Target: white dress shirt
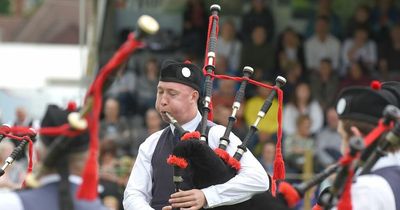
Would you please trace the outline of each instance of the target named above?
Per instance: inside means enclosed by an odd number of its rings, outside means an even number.
[[[332,65],[335,70],[337,70],[339,66],[340,44],[339,40],[335,37],[331,35],[328,35],[324,41],[322,41],[315,35],[314,35],[306,41],[305,45],[305,49],[306,65],[308,69],[312,69],[316,70],[319,69],[321,59],[328,58],[332,61]]]
[[[223,184],[215,185],[202,189],[207,201],[205,208],[211,208],[223,205],[230,205],[242,202],[251,198],[254,194],[265,191],[269,189],[269,180],[267,175],[262,166],[252,154],[249,150],[243,156],[241,160],[241,168],[237,175],[227,182]],[[152,155],[158,142],[158,140],[163,131],[163,129],[149,136],[140,147],[138,156],[134,165],[125,191],[123,204],[125,210],[151,210],[150,204],[152,197],[151,191],[152,189],[152,174],[153,172],[151,164]],[[213,149],[217,148],[219,144],[219,139],[224,135],[225,127],[220,125],[216,125],[210,128],[208,136],[208,144]],[[231,141],[226,151],[232,156],[236,151],[237,146],[241,143],[240,139],[231,133],[229,139]],[[198,112],[195,118],[182,126],[185,130],[194,131],[201,120],[201,114]],[[173,132],[174,127],[170,125]]]

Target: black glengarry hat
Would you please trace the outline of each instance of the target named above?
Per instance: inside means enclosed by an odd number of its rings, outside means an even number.
[[[169,82],[174,82],[183,84],[191,87],[198,91],[200,94],[201,92],[202,85],[203,79],[203,74],[202,70],[195,65],[188,61],[181,63],[169,60],[168,60],[163,63],[160,73],[160,81]]]
[[[46,112],[41,122],[41,126],[42,128],[51,127],[56,127],[68,123],[68,115],[71,111],[65,110],[55,105],[51,104],[52,105],[48,105]],[[81,152],[87,150],[89,145],[89,135],[87,131],[86,131],[81,134],[75,137],[71,138],[68,137],[64,140],[69,141],[68,145],[68,150],[64,152]],[[51,136],[41,135],[41,140],[46,146],[50,146],[54,141],[57,137]]]
[[[377,124],[379,120],[383,115],[383,111],[387,105],[393,105],[400,108],[400,82],[391,81],[391,82],[380,83],[376,81],[372,81],[371,87],[356,86],[347,88],[340,92],[337,101],[336,110],[340,119],[349,119],[363,121],[374,124]]]

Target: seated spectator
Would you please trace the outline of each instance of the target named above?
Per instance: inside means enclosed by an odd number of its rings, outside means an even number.
[[[205,7],[204,0],[187,0],[184,8],[183,19],[183,30],[181,44],[182,44],[182,48],[185,53],[195,57],[200,57],[204,56],[204,44],[207,38],[208,20],[208,13]]]
[[[295,92],[290,102],[286,104],[283,110],[283,130],[285,135],[291,135],[295,133],[297,128],[296,123],[296,119],[301,115],[308,115],[311,120],[311,126],[310,131],[313,135],[322,128],[324,120],[323,112],[321,107],[318,102],[312,97],[310,88],[309,84],[302,82],[296,87]]]
[[[289,102],[290,97],[294,94],[295,90],[295,88],[299,83],[305,81],[302,66],[298,63],[294,62],[296,63],[292,63],[288,64],[286,72],[282,72],[282,75],[284,75],[287,81],[285,85],[281,88],[283,91],[285,95],[284,99],[283,97],[283,101],[286,105],[287,102]]]
[[[35,129],[39,128],[39,122],[35,120],[32,119],[29,115],[25,107],[21,106],[20,106],[16,108],[15,113],[15,119],[13,123],[11,124],[14,126],[28,127],[32,127]],[[23,164],[27,164],[27,158],[26,153],[24,153],[15,159],[18,161],[19,161]],[[17,147],[20,143],[20,141],[13,139],[11,140],[15,147]]]
[[[145,116],[145,125],[143,128],[142,126],[138,127],[134,127],[133,135],[132,140],[133,138],[133,144],[132,144],[130,149],[130,153],[133,157],[137,157],[139,147],[142,142],[149,136],[153,133],[157,131],[162,129],[163,125],[161,118],[157,111],[153,108],[151,108],[146,111]]]
[[[329,23],[329,30],[335,37],[340,38],[341,38],[342,34],[342,28],[339,16],[338,16],[332,8],[332,0],[318,0],[317,10],[311,13],[307,23],[305,36],[308,38],[312,36],[312,35],[315,30],[315,24],[319,16],[326,16]]]
[[[379,52],[379,69],[384,79],[388,79],[391,77],[399,77],[400,73],[400,23],[398,23],[392,28],[390,36],[391,38],[388,42],[384,42],[380,47]]]
[[[312,71],[318,69],[321,60],[327,58],[331,60],[332,62],[333,69],[337,70],[339,66],[340,44],[339,40],[329,32],[329,19],[325,16],[320,16],[317,20],[315,26],[315,32],[313,36],[312,36],[306,41],[305,46],[306,66],[309,71]]]
[[[220,36],[219,36],[217,44],[218,54],[223,56],[227,59],[228,63],[227,69],[229,69],[235,72],[239,71],[240,54],[241,52],[242,46],[241,42],[237,39],[236,34],[236,29],[233,20],[232,21],[231,19],[224,22],[221,27]],[[219,58],[218,56],[217,61],[217,63]]]
[[[268,44],[266,40],[268,36],[267,31],[264,27],[260,26],[256,26],[252,32],[251,43],[244,43],[241,54],[241,62],[240,66],[244,67],[245,66],[250,66],[254,68],[254,76],[253,76],[256,80],[269,79],[275,75],[274,68],[274,50],[272,45]]]
[[[158,62],[156,58],[150,58],[146,61],[145,68],[143,74],[139,77],[137,83],[136,82],[137,98],[137,113],[143,117],[144,113],[146,113],[147,109],[154,107],[156,96],[157,91],[158,77],[159,67]]]
[[[371,13],[371,17],[372,27],[375,34],[375,36],[378,42],[388,40],[389,38],[389,33],[390,29],[392,26],[400,21],[400,13],[394,2],[394,0],[376,0],[373,8]]]
[[[242,17],[242,24],[241,28],[243,39],[246,42],[250,42],[252,38],[252,33],[256,27],[260,26],[264,28],[269,34],[268,38],[267,36],[267,40],[269,43],[272,39],[274,35],[275,31],[275,26],[273,15],[271,11],[268,8],[265,0],[252,0],[251,3],[251,10]]]
[[[348,38],[352,37],[356,29],[361,27],[366,29],[371,36],[372,37],[371,21],[371,12],[369,6],[367,5],[362,4],[357,7],[355,12],[351,19],[349,21],[347,26],[346,37],[344,38]]]
[[[106,100],[104,107],[104,119],[100,120],[99,137],[100,141],[104,141],[108,140],[114,142],[117,147],[117,156],[125,155],[129,152],[127,148],[131,143],[131,136],[130,131],[127,120],[119,114],[119,105],[118,101],[112,98]]]
[[[361,62],[368,71],[368,72],[373,73],[375,69],[377,62],[377,48],[375,42],[369,38],[368,30],[364,28],[356,28],[353,37],[350,39],[348,39],[344,42],[342,52],[342,58],[343,64],[342,68],[341,75],[346,75],[346,71],[352,62]]]
[[[312,152],[314,148],[315,143],[310,131],[311,125],[312,123],[310,117],[307,115],[300,115],[296,120],[296,131],[292,134],[285,138],[284,143],[284,153],[285,159],[289,169],[287,170],[297,173],[303,173],[303,167],[305,163],[305,156],[306,152]]]
[[[101,142],[100,146],[99,167],[99,174],[101,189],[100,196],[104,204],[111,209],[119,209],[122,203],[122,198],[121,187],[119,184],[120,179],[117,173],[118,167],[118,160],[116,155],[117,151],[117,147],[114,142],[110,140],[106,140]]]
[[[225,126],[229,125],[228,124],[228,120],[229,116],[231,116],[232,112],[232,108],[224,106],[221,104],[217,105],[213,105],[213,114],[214,116],[213,121],[218,124]],[[244,139],[246,135],[248,130],[248,126],[245,122],[243,118],[243,103],[236,115],[236,121],[233,126],[232,128],[232,132],[242,140]]]
[[[342,79],[339,86],[339,91],[346,87],[351,86],[357,85],[362,86],[368,86],[370,83],[372,79],[370,77],[362,64],[358,62],[353,62],[348,68],[347,72],[347,76]]]
[[[331,61],[328,59],[322,59],[319,70],[315,74],[311,74],[310,77],[311,92],[314,97],[319,103],[324,111],[327,110],[328,107],[333,105],[339,85],[339,78],[337,74],[333,70]]]
[[[305,66],[305,63],[304,50],[302,42],[300,35],[291,28],[286,28],[282,33],[279,38],[276,56],[277,56],[277,62],[276,60],[277,68],[280,71],[285,73],[288,67],[291,63],[299,63],[304,70]]]
[[[268,141],[263,145],[263,149],[261,155],[261,156],[259,159],[259,161],[269,175],[273,176],[273,164],[275,157],[275,143]]]
[[[236,82],[232,80],[220,80],[219,83],[220,84],[218,89],[214,90],[212,95],[213,105],[216,106],[221,105],[228,108],[231,108],[235,98],[236,92]]]
[[[327,124],[321,131],[317,133],[316,138],[316,154],[318,162],[323,169],[334,163],[340,158],[341,154],[341,147],[340,149],[341,141],[341,136],[337,131],[338,121],[338,117],[335,109],[331,107],[326,111],[326,118]]]
[[[121,115],[125,116],[129,116],[134,114],[136,107],[136,87],[137,77],[133,70],[127,68],[126,64],[124,64],[117,73],[117,74],[106,95],[108,97],[112,97],[117,99],[120,105],[120,111]]]

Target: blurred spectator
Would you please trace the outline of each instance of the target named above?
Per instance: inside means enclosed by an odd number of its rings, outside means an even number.
[[[259,160],[261,164],[269,175],[273,176],[273,164],[275,157],[275,143],[268,141],[263,145],[263,149],[260,157]]]
[[[0,190],[12,190],[20,188],[25,177],[25,169],[24,164],[18,161],[15,161],[7,170],[4,175],[0,177]],[[0,163],[4,163],[5,161],[13,151],[15,147],[13,143],[11,141],[3,140],[0,145]]]
[[[213,110],[214,116],[213,121],[218,124],[225,126],[227,127],[229,115],[230,117],[232,113],[232,109],[233,108],[224,106],[221,104],[217,105],[213,105]],[[248,130],[248,126],[245,122],[243,118],[243,104],[238,111],[236,115],[236,121],[233,126],[232,131],[232,132],[242,140],[244,139],[246,135]]]
[[[241,42],[237,39],[236,33],[236,29],[233,20],[229,19],[223,23],[221,29],[217,44],[218,54],[222,55],[227,59],[228,63],[228,69],[235,72],[239,71],[240,54],[241,52],[242,46]],[[217,62],[219,58],[218,56],[217,60]]]
[[[340,21],[340,19],[337,14],[336,14],[332,8],[332,4],[333,0],[319,0],[318,7],[317,5],[317,10],[311,14],[306,28],[306,32],[305,34],[307,38],[311,37],[315,30],[316,24],[317,20],[318,22],[318,17],[323,16],[327,17],[327,22],[328,20],[329,26],[328,31],[336,37],[341,39],[342,27]]]
[[[277,55],[277,62],[276,62],[278,70],[285,72],[290,64],[296,62],[300,64],[303,70],[305,66],[305,64],[304,49],[300,35],[295,32],[292,28],[286,28],[282,33],[279,38],[276,57]]]
[[[108,206],[111,209],[118,209],[122,202],[121,201],[122,194],[120,193],[119,178],[117,174],[118,163],[117,154],[117,146],[114,141],[110,140],[106,140],[101,142],[100,147],[100,152],[99,161],[100,165],[99,170],[100,185],[102,186],[102,191],[100,192],[100,196],[104,204]]]
[[[284,151],[285,159],[289,167],[289,171],[297,173],[302,173],[303,169],[303,166],[305,162],[305,152],[314,150],[314,140],[311,134],[310,130],[312,122],[308,115],[300,115],[296,120],[295,125],[296,123],[296,128],[294,133],[285,138],[284,143]]]
[[[386,42],[385,42],[380,46],[379,55],[379,69],[384,78],[386,78],[386,79],[392,75],[390,74],[394,74],[398,76],[400,75],[400,23],[398,23],[392,28],[391,33],[391,37],[390,41]]]
[[[399,22],[400,20],[400,15],[399,11],[394,2],[394,0],[375,0],[375,4],[372,10],[371,16],[372,26],[375,33],[375,37],[376,37],[378,42],[380,41],[384,41],[388,39],[389,39],[389,33],[390,29],[394,24]]]
[[[343,79],[342,79],[340,84],[339,91],[344,88],[349,86],[353,86],[357,85],[362,86],[367,86],[370,84],[371,80],[362,64],[358,62],[354,62],[348,67],[348,71],[347,76]]]
[[[292,98],[291,102],[287,103],[283,110],[283,130],[286,135],[291,135],[295,133],[297,128],[296,123],[298,117],[302,115],[309,115],[311,121],[311,125],[310,132],[314,134],[322,128],[324,120],[322,109],[318,102],[312,97],[310,87],[307,83],[302,82],[296,87],[295,92]]]
[[[212,98],[213,102],[213,106],[216,106],[221,105],[228,108],[231,108],[234,100],[235,99],[236,89],[236,82],[232,80],[220,80],[219,83],[220,83],[219,88],[213,91]]]
[[[253,152],[256,154],[260,154],[263,144],[267,141],[271,141],[273,135],[277,132],[278,126],[277,116],[278,108],[278,102],[277,97],[275,97],[270,108],[263,119],[259,122],[258,127],[258,139],[253,139],[252,146],[249,146],[255,148]],[[257,115],[265,100],[268,96],[272,90],[262,87],[257,87],[257,95],[248,99],[245,104],[244,111],[244,117],[246,121],[247,125],[251,125],[256,121]],[[263,81],[263,83],[271,85],[270,82]]]
[[[145,64],[145,68],[143,74],[138,79],[136,90],[137,90],[137,113],[143,117],[145,112],[146,114],[147,109],[154,107],[156,97],[158,78],[159,67],[158,62],[156,58],[149,58]]]
[[[121,115],[127,116],[133,114],[136,108],[136,101],[135,96],[137,77],[133,71],[127,68],[127,64],[124,64],[117,73],[115,79],[110,88],[107,92],[107,96],[110,97],[117,98],[119,102]]]
[[[134,140],[132,145],[130,149],[130,154],[135,157],[137,156],[139,147],[142,142],[149,136],[153,133],[159,130],[161,130],[163,125],[160,117],[157,111],[153,108],[146,110],[145,117],[145,127],[136,127],[134,128],[133,137]]]
[[[191,55],[198,57],[202,57],[204,54],[204,44],[207,38],[208,20],[208,16],[205,7],[204,0],[188,0],[185,6],[184,11],[183,19],[184,23],[183,24],[182,45],[183,51]]]
[[[326,112],[326,118],[327,124],[316,136],[316,151],[317,159],[319,163],[324,168],[336,162],[340,158],[341,154],[341,137],[337,131],[338,117],[335,109],[331,107]]]
[[[274,35],[275,31],[275,27],[273,15],[266,5],[266,4],[265,0],[252,0],[251,3],[251,10],[243,16],[242,21],[242,28],[241,26],[243,38],[245,42],[250,42],[252,38],[252,33],[256,27],[260,26],[264,28],[269,34],[268,38],[267,36],[267,40],[269,43],[272,39]]]
[[[28,117],[28,114],[25,108],[20,106],[21,107],[17,107],[15,111],[15,116],[16,118],[13,124],[13,126],[19,126],[28,127],[32,127],[34,122],[33,121],[32,119]]]
[[[242,50],[241,57],[241,66],[252,66],[254,69],[254,78],[257,80],[267,79],[273,77],[275,72],[274,71],[274,51],[273,46],[267,43],[266,40],[268,36],[266,29],[261,26],[256,26],[252,32],[252,43],[245,43]]]
[[[372,73],[374,71],[377,61],[377,48],[375,42],[369,38],[369,35],[367,29],[360,27],[362,28],[356,28],[354,32],[353,38],[348,39],[344,42],[342,52],[343,70],[341,71],[341,75],[346,75],[346,71],[352,62],[360,62],[366,67],[368,71]]]
[[[345,39],[346,38],[352,37],[354,35],[355,29],[362,27],[366,29],[372,38],[371,19],[371,12],[369,6],[364,4],[358,6],[353,16],[349,21],[347,26],[346,35]]]
[[[337,74],[333,70],[331,61],[328,59],[323,59],[321,61],[319,70],[314,73],[310,75],[310,80],[311,92],[314,97],[319,103],[324,111],[330,106],[333,105],[339,85],[339,78]]]
[[[305,80],[304,79],[305,74],[303,74],[303,70],[301,64],[300,64],[296,62],[292,63],[289,63],[287,67],[286,72],[282,72],[282,75],[284,75],[287,81],[285,85],[281,88],[283,90],[284,94],[285,95],[283,99],[284,103],[287,103],[292,95],[294,94],[295,87],[301,82]]]
[[[329,33],[329,19],[325,16],[319,16],[316,22],[315,30],[315,34],[308,39],[305,44],[306,64],[308,70],[314,70],[318,69],[321,60],[325,58],[329,58],[332,62],[333,67],[336,71],[338,69],[339,65],[340,43],[338,39]]]
[[[114,141],[110,140],[105,140],[101,142],[100,147],[100,154],[99,158],[100,168],[100,178],[103,179],[114,182],[118,182],[118,177],[116,172],[117,170],[118,165],[117,152],[117,146]]]
[[[131,144],[130,133],[130,128],[129,130],[127,119],[119,115],[119,105],[118,101],[112,98],[106,100],[104,107],[104,119],[100,121],[100,129],[99,135],[100,141],[106,141],[108,140],[114,142],[117,147],[117,156],[125,155],[128,151],[127,147]]]
[[[40,126],[39,121],[33,119],[29,117],[25,107],[20,106],[16,108],[15,113],[15,120],[12,124],[13,126],[32,127],[37,130]],[[23,153],[15,159],[19,161],[23,161],[23,164],[27,163],[27,157],[26,152]],[[17,140],[13,139],[10,141],[12,141],[15,147],[17,147],[21,142]],[[27,147],[25,147],[25,152],[26,150],[27,152]]]

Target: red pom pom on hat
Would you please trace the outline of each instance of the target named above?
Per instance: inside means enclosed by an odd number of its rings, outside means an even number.
[[[380,90],[382,85],[381,84],[379,81],[375,80],[373,80],[370,85],[371,88],[375,90]]]
[[[74,101],[70,101],[69,103],[68,101],[67,110],[71,112],[78,110],[77,109],[77,105]]]
[[[185,60],[184,63],[186,64],[190,64],[193,63],[189,60]]]

